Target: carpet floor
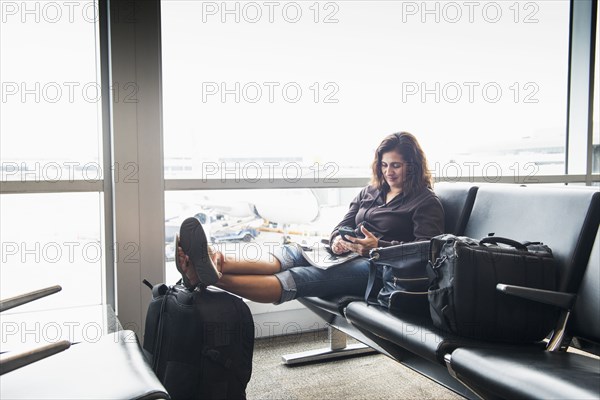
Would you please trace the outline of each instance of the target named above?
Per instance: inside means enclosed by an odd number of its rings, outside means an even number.
[[[281,355],[327,347],[327,331],[318,331],[295,335],[256,339],[253,363],[253,374],[247,389],[247,400],[278,399],[411,399],[461,399],[462,397],[381,354],[368,355],[332,361],[291,366],[284,365],[281,360]]]

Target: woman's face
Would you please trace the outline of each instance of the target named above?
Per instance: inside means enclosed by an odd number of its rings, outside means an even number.
[[[407,166],[402,155],[395,151],[392,151],[383,153],[381,160],[381,171],[385,180],[392,189],[402,189],[406,176],[406,172]]]

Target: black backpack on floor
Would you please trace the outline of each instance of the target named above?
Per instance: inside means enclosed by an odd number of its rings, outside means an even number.
[[[144,350],[151,355],[152,368],[173,399],[246,399],[245,390],[251,376],[254,339],[254,323],[249,309],[242,299],[227,292],[209,288],[203,288],[191,291],[180,285],[170,286],[162,284],[152,287],[153,299],[149,306],[145,324]]]

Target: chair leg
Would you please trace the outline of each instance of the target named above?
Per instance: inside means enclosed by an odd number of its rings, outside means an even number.
[[[353,356],[372,354],[378,353],[377,351],[361,343],[347,345],[347,334],[329,325],[328,332],[330,346],[326,348],[285,355],[282,356],[283,363],[287,365],[291,365],[309,362],[321,361]]]

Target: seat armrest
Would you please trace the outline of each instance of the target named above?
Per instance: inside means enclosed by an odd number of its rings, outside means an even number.
[[[503,293],[527,299],[546,304],[558,307],[564,310],[571,310],[576,298],[576,294],[531,288],[527,287],[503,284],[499,283],[496,287],[497,290]]]
[[[2,312],[18,306],[26,304],[30,302],[61,291],[62,287],[58,285],[53,286],[19,295],[8,299],[0,300],[0,312]]]
[[[22,353],[5,355],[0,358],[0,375],[7,373],[35,362],[65,350],[71,346],[70,342],[66,340],[63,340],[58,342],[47,345],[28,351]]]

